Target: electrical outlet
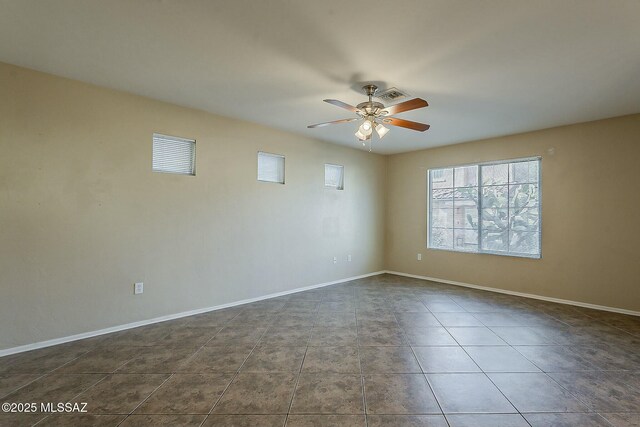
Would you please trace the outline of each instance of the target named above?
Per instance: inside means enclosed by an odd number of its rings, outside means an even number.
[[[422,255],[423,254],[419,253],[417,255],[417,260],[420,261],[422,260]]]
[[[143,292],[143,286],[144,286],[143,282],[139,282],[134,284],[134,293],[135,295],[142,294]]]
[[[352,261],[352,256],[350,253],[347,257],[347,261],[350,262]]]
[[[333,257],[333,263],[336,264],[337,264],[337,257]]]

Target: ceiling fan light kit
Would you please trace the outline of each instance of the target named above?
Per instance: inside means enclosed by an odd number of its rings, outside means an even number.
[[[430,126],[426,124],[401,119],[390,116],[395,114],[429,106],[426,100],[418,98],[412,99],[386,108],[382,103],[373,101],[373,97],[378,89],[376,85],[369,84],[362,87],[369,100],[361,103],[354,107],[341,101],[332,99],[325,99],[324,101],[331,104],[348,110],[357,114],[359,117],[338,120],[311,125],[307,128],[313,128],[355,121],[362,119],[362,122],[355,133],[358,140],[362,141],[365,146],[365,141],[370,140],[369,151],[371,151],[371,144],[373,129],[381,140],[389,131],[389,128],[385,127],[382,123],[394,126],[403,127],[408,129],[422,132],[427,130]]]
[[[354,135],[361,141],[365,141],[367,138],[367,136],[363,134],[360,130],[359,128]]]
[[[372,133],[372,125],[370,121],[366,119],[365,119],[361,125],[356,133],[356,135],[359,139],[363,139],[359,136],[362,135],[369,138]]]
[[[389,128],[384,127],[380,122],[375,128],[376,132],[378,135],[381,140],[388,132],[389,130]]]

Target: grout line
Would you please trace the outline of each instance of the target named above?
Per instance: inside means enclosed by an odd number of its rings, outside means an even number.
[[[465,353],[478,367],[483,375],[488,379],[491,383],[500,393],[512,406],[517,412],[520,416],[524,418],[524,417],[518,408],[514,404],[497,385],[489,376],[486,371],[479,366],[479,365],[467,351],[464,346],[460,346]],[[512,347],[507,343],[508,348]],[[499,347],[505,347],[504,345]]]
[[[236,371],[228,384],[220,394],[210,409],[206,416],[201,425],[203,425],[212,413],[212,412],[215,407],[220,401],[226,392],[231,386],[239,374],[241,369],[249,358],[253,353],[258,345],[259,345],[260,341],[269,328],[268,326],[262,333],[251,350]],[[241,311],[235,316],[232,318],[234,319],[245,310]],[[229,322],[232,320],[230,318]],[[207,343],[211,341],[210,339]]]
[[[233,316],[226,321],[216,332],[212,337],[208,340],[185,361],[185,364],[192,360],[201,351],[205,348],[207,344],[217,336],[230,322],[241,314],[244,310],[241,310]],[[224,389],[214,403],[209,411],[205,416],[200,425],[201,427],[205,423],[211,412],[213,408],[217,403],[229,386],[233,380],[233,378],[229,383]]]
[[[450,280],[412,274],[388,270],[383,271],[386,274],[406,277],[448,285],[462,287],[475,290],[502,294],[554,303],[603,311],[634,316],[640,316],[640,312],[631,310],[594,304],[545,296],[525,293],[498,288],[488,287]]]
[[[137,409],[141,406],[158,390],[174,376],[175,374],[172,373],[159,385],[142,401],[129,413],[125,419],[132,415]],[[122,375],[137,375],[135,374],[119,374]]]
[[[17,392],[23,388],[34,382],[39,380],[48,375],[49,375],[49,373],[45,373],[43,374],[39,373],[31,374],[13,374],[7,373],[2,375],[38,375],[37,377],[30,381],[22,385],[15,389],[13,389],[6,394],[1,396],[0,395],[0,399],[3,399]]]
[[[105,380],[108,376],[113,374],[105,374],[104,376],[95,383],[89,386],[85,389],[81,391],[77,394],[72,397],[68,400],[70,402],[82,395],[84,393],[96,386]],[[41,419],[34,423],[33,426],[39,424],[51,416],[56,415],[53,413],[49,413]],[[91,374],[68,374],[71,375],[93,375]],[[50,375],[48,374],[44,375],[43,376],[43,377],[47,375]]]
[[[546,377],[550,379],[553,383],[557,384],[561,389],[566,391],[567,393],[573,397],[579,402],[584,405],[587,409],[589,413],[594,413],[597,411],[592,410],[591,406],[589,405],[587,401],[582,400],[578,395],[572,392],[566,387],[560,383],[554,378],[550,375],[549,376],[549,372],[543,371]]]
[[[412,345],[406,336],[406,332],[404,328],[401,328],[406,340],[408,345],[419,368],[420,368],[421,374],[430,390],[439,409],[441,414],[445,420],[445,421],[449,427],[450,425],[449,421],[446,417],[441,404],[435,393],[426,373],[425,373]],[[431,315],[433,313],[425,306]],[[397,323],[397,317],[394,311],[394,315]]]
[[[317,305],[315,312],[315,318],[310,330],[305,351],[303,356],[295,383],[292,391],[291,398],[285,419],[285,426],[288,421],[289,417],[297,390],[302,372],[304,364],[309,347],[310,342],[313,331],[317,322],[317,318],[319,311],[323,298],[321,298]]]
[[[363,411],[365,419],[365,426],[368,427],[369,425],[369,421],[367,409],[366,391],[366,387],[363,370],[362,369],[361,357],[359,341],[358,336],[358,330],[357,297],[354,291],[354,314],[356,321],[356,347],[358,358],[358,362],[360,373],[361,388],[362,394],[363,407]]]
[[[0,358],[5,356],[53,346],[65,343],[108,334],[110,333],[132,329],[139,327],[166,322],[192,316],[241,306],[260,301],[287,296],[292,294],[314,290],[338,284],[346,283],[352,281],[376,276],[384,274],[386,271],[378,271],[308,286],[265,295],[253,298],[231,302],[215,306],[208,307],[182,312],[115,326],[68,336],[60,337],[8,348],[0,349]]]
[[[463,345],[451,334],[450,334],[454,340],[469,358],[477,366],[480,371],[494,386],[512,406],[524,420],[524,417],[518,409],[507,397],[500,389],[491,379],[475,360],[467,351]],[[465,313],[469,313],[472,317],[477,319],[484,325],[483,327],[489,330],[506,344],[510,349],[512,346],[500,337],[493,331],[483,322],[475,316],[472,312],[468,312],[465,308],[461,306],[465,311]],[[525,422],[529,423],[525,419]],[[427,379],[428,382],[428,376]],[[447,421],[448,424],[448,418]]]
[[[403,292],[396,294],[390,291],[394,285],[385,283],[376,283],[385,293],[387,300],[383,301],[385,311],[389,308],[394,320],[395,326],[399,328],[406,344],[400,344],[401,347],[407,346],[410,348],[414,358],[418,364],[423,376],[433,395],[443,417],[449,426],[449,420],[443,411],[439,401],[427,376],[420,364],[414,348],[407,336],[407,331],[400,324],[399,317],[404,313],[423,313],[425,312],[397,311],[394,305],[388,302],[389,297],[392,301],[398,296],[408,294],[418,299],[426,309],[447,332],[447,327],[443,326],[432,311],[430,310],[422,300],[423,295],[411,291],[410,287],[399,286],[398,289]],[[305,316],[315,316],[309,331],[307,338],[305,350],[292,393],[287,413],[284,418],[284,424],[288,420],[300,379],[307,353],[311,343],[313,332],[319,324],[319,316],[322,303],[326,301],[327,295],[325,290],[319,290],[321,294],[320,301],[315,301],[316,305],[315,310],[303,312]],[[278,315],[282,314],[288,303],[286,301],[285,304],[281,309],[268,312],[270,321],[266,325],[265,329],[260,335],[256,342],[242,362],[240,366],[236,371],[231,380],[218,397],[200,425],[203,425],[211,414],[215,407],[220,401],[240,372],[246,362],[260,345],[266,334],[269,330],[276,326],[274,323]],[[365,422],[368,426],[367,408],[364,375],[361,360],[359,333],[360,327],[358,320],[358,313],[357,294],[353,285],[341,285],[352,288],[352,294],[355,304],[353,312],[356,320],[356,347],[358,358]],[[567,388],[551,377],[550,373],[542,370],[537,364],[530,360],[513,345],[503,340],[505,345],[499,347],[509,348],[514,350],[522,357],[541,370],[537,374],[543,373],[548,378],[555,384],[585,406],[587,412],[579,411],[570,413],[585,413],[598,415],[601,418],[610,426],[610,423],[604,416],[597,411],[591,409],[590,405],[583,401],[575,394],[570,392]],[[494,373],[483,370],[469,353],[465,347],[456,338],[451,336],[456,343],[474,363],[479,368],[481,373],[494,385],[503,396],[513,407],[520,416],[524,418],[525,422],[530,425],[524,416],[488,375]],[[191,360],[197,354],[226,327],[234,326],[229,323],[244,313],[251,312],[245,308],[239,311],[225,322],[222,327],[216,326],[213,328],[218,328],[216,332],[185,361]],[[592,367],[596,369],[557,371],[559,373],[586,372],[593,372],[597,373],[606,372],[628,372],[628,370],[622,369],[597,369],[599,367],[587,361],[584,361],[589,365],[588,368]],[[168,377],[128,414],[121,414],[126,417],[120,421],[120,424],[128,418],[156,392],[160,388],[172,378],[176,376],[176,372],[171,372]],[[73,399],[75,399],[102,383],[108,377],[112,375],[117,374],[117,370],[137,357],[137,355],[124,362],[114,371],[105,375],[95,383],[78,393]],[[45,374],[41,375],[37,378],[13,391],[9,395],[39,379],[45,377],[54,373],[61,368],[89,353],[92,350],[88,350],[70,361],[63,364]],[[575,347],[581,347],[581,345],[574,345],[550,344],[547,346],[554,346],[563,348],[572,354],[580,356],[576,351]],[[456,296],[463,297],[471,297],[475,291],[469,289],[469,294],[460,292],[451,294],[450,299],[457,304],[453,298]],[[538,310],[535,306],[524,302],[524,307],[517,304],[513,306],[519,310]],[[463,306],[464,313],[471,314],[472,317],[477,317],[473,314],[492,313],[503,313],[510,314],[511,312],[498,311],[474,312],[466,311]],[[486,322],[480,321],[484,326],[479,326],[479,328],[485,328],[497,335],[493,328],[499,328],[504,326],[488,326]],[[258,326],[253,323],[240,323],[235,326],[242,327]],[[600,324],[605,323],[586,314],[578,312],[580,314],[593,319]],[[515,325],[513,327],[526,328],[528,329],[536,326],[526,325]],[[541,311],[539,312],[564,324],[561,320],[557,319],[545,312]],[[48,414],[43,418],[39,420],[34,424],[39,424],[53,414]],[[510,304],[509,300],[499,300],[495,303],[502,304]],[[623,329],[609,325],[613,329],[617,329],[626,333]],[[195,328],[210,328],[208,327],[191,326]],[[120,373],[119,375],[133,375],[137,373],[125,374]],[[545,412],[527,412],[527,414],[534,413],[547,413]],[[132,346],[130,347],[142,349],[144,347]],[[188,323],[180,325],[189,327]],[[543,346],[538,344],[532,344],[536,346]],[[399,347],[397,346],[384,346],[387,347]],[[298,327],[295,325],[290,327],[293,328]],[[636,388],[629,383],[632,388]]]

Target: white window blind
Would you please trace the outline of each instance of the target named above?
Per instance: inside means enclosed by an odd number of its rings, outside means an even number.
[[[325,186],[333,188],[340,190],[344,190],[344,166],[331,164],[325,164]]]
[[[172,173],[176,174],[195,175],[195,140],[153,133],[153,140],[152,170],[155,172]]]
[[[283,184],[285,183],[285,157],[281,155],[262,152],[258,152],[258,180],[261,181],[278,183]]]
[[[499,254],[537,258],[541,257],[540,244],[541,239],[540,182],[540,158],[534,158],[435,169],[429,171],[429,248],[469,252]]]

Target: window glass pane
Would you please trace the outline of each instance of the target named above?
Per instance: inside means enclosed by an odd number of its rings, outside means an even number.
[[[509,176],[510,183],[537,183],[538,179],[538,167],[539,161],[516,162],[509,164],[510,169]]]
[[[502,185],[500,186],[492,186],[482,187],[482,204],[483,208],[506,208],[508,203],[508,185]]]
[[[432,221],[431,223],[432,227],[445,228],[453,228],[453,209],[432,209]]]
[[[516,161],[481,165],[470,165],[430,170],[428,177],[431,191],[429,195],[429,247],[459,251],[500,253],[521,256],[540,256],[540,205],[539,160]]]
[[[441,201],[442,200],[452,200],[453,198],[453,190],[451,189],[439,189],[437,190],[433,190],[432,193],[432,199],[435,200]]]
[[[344,167],[340,165],[325,164],[325,186],[333,188],[340,190],[344,190]]]
[[[453,229],[432,228],[431,233],[431,247],[435,248],[444,249],[453,249]]]
[[[431,203],[431,209],[440,209],[444,208],[453,209],[453,200],[449,199],[450,200],[432,200]]]
[[[533,232],[510,230],[510,241],[509,248],[510,252],[533,255],[539,254],[539,232]]]
[[[455,187],[463,187],[478,186],[478,166],[474,165],[475,166],[468,166],[455,168],[454,172],[455,178]]]
[[[454,247],[456,250],[477,252],[478,234],[476,230],[470,230],[454,229]]]
[[[477,230],[478,226],[478,210],[477,206],[475,202],[463,205],[461,205],[457,202],[454,211],[454,228],[461,228]]]
[[[431,185],[433,189],[442,188],[453,188],[453,169],[449,168],[443,169],[431,170]]]
[[[191,175],[195,175],[195,140],[191,140],[178,137],[163,135],[154,133],[152,140],[152,171],[157,172]]]
[[[482,233],[481,246],[483,250],[492,251],[507,251],[509,242],[509,232],[508,209],[483,209],[482,214]]]
[[[517,184],[509,186],[509,206],[517,208],[538,206],[538,186],[534,184],[527,184]]]
[[[495,232],[508,230],[509,226],[509,220],[508,211],[506,208],[502,209],[496,209],[493,208],[489,209],[482,209],[482,223],[481,225],[483,230]]]
[[[507,252],[509,247],[509,234],[508,230],[488,229],[482,230],[482,237],[481,241],[482,249],[486,251]]]
[[[284,156],[269,153],[259,152],[258,155],[258,180],[263,181],[284,184],[285,162]]]
[[[484,165],[481,166],[482,170],[482,184],[487,185],[506,184],[508,181],[508,176],[509,164]]]
[[[510,209],[510,229],[516,231],[539,231],[539,211],[537,207],[532,207],[534,208]]]
[[[478,187],[457,187],[459,181],[456,181],[456,187],[454,191],[454,226],[457,228],[477,229],[478,223]],[[466,185],[477,182],[477,167],[455,168],[456,177],[466,180],[461,182]]]
[[[470,201],[477,202],[478,196],[478,187],[465,187],[463,188],[455,188],[453,194],[455,199],[457,204],[459,200],[460,201]]]

